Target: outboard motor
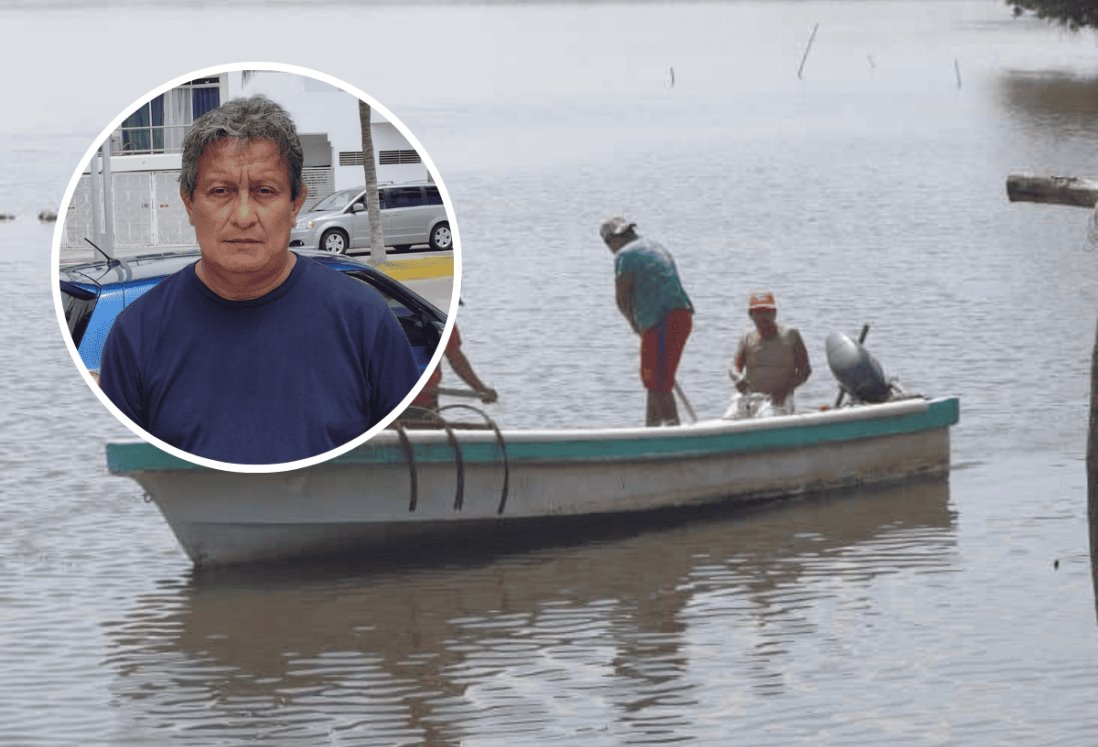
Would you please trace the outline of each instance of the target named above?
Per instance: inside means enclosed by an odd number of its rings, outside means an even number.
[[[829,367],[842,388],[851,397],[864,402],[873,403],[884,402],[891,398],[892,388],[877,360],[858,342],[839,332],[831,332],[826,339],[826,350]]]

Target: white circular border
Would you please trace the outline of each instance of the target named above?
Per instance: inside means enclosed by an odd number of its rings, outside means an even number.
[[[433,162],[416,137],[389,109],[361,90],[327,74],[297,65],[267,62],[242,62],[208,67],[184,74],[158,87],[135,101],[114,119],[93,142],[78,165],[67,187],[58,212],[59,219],[54,229],[51,276],[55,310],[64,342],[74,363],[95,395],[118,420],[141,439],[175,457],[200,466],[223,471],[260,474],[284,472],[320,464],[360,446],[386,427],[409,406],[426,384],[430,374],[440,363],[454,326],[460,297],[461,265],[460,242],[456,218],[448,192]],[[288,73],[321,81],[368,103],[394,125],[420,155],[441,194],[453,237],[454,278],[447,320],[440,342],[423,374],[401,403],[384,418],[360,436],[340,446],[318,455],[296,461],[273,464],[238,464],[218,461],[188,453],[151,435],[127,417],[102,391],[83,362],[68,330],[60,292],[60,249],[67,214],[74,192],[85,167],[102,145],[134,109],[171,89],[194,79],[244,70],[269,71]]]

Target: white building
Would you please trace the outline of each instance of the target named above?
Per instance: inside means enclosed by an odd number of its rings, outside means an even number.
[[[182,140],[196,117],[232,98],[263,94],[285,107],[295,122],[305,154],[304,180],[310,192],[305,207],[333,191],[364,184],[358,99],[340,89],[308,77],[273,71],[236,71],[196,80],[172,89],[137,108],[110,136],[111,203],[113,247],[117,251],[195,246],[194,235],[178,192]],[[379,182],[429,179],[430,175],[418,152],[399,131],[376,110],[371,110],[371,126]],[[89,249],[84,239],[93,237],[91,170],[87,164],[66,212],[62,248]]]

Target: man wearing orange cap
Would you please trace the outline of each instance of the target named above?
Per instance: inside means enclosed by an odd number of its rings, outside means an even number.
[[[641,379],[647,391],[646,426],[676,425],[680,423],[674,396],[675,376],[684,346],[692,328],[693,306],[683,287],[671,254],[659,244],[636,234],[635,225],[618,215],[602,222],[599,235],[615,257],[615,282],[617,307],[637,334],[641,336]]]
[[[776,302],[772,292],[761,292],[750,295],[748,313],[756,328],[745,334],[739,342],[729,374],[741,394],[758,393],[770,396],[773,414],[792,414],[794,410],[793,391],[810,377],[811,369],[807,352],[799,331],[793,327],[784,327],[776,323]]]

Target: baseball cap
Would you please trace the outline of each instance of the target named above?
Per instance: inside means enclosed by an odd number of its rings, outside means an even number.
[[[763,292],[751,293],[749,300],[749,311],[756,310],[776,310],[776,302],[773,292]]]
[[[614,216],[604,221],[600,227],[600,235],[604,242],[614,236],[621,236],[637,225],[633,222],[627,221],[623,216]]]

